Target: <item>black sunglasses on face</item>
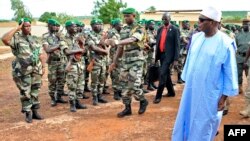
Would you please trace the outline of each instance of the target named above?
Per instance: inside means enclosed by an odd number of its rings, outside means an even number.
[[[205,21],[214,21],[212,19],[204,18],[199,18],[199,22],[201,22],[201,23]]]

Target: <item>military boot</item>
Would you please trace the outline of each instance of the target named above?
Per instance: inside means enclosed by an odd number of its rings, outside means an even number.
[[[26,118],[25,116],[25,121],[28,123],[32,123],[32,112],[30,111],[26,111],[25,114]]]
[[[83,99],[88,99],[90,97],[88,96],[87,95],[83,93],[82,96]]]
[[[140,102],[140,107],[138,113],[139,114],[143,114],[145,112],[148,105],[148,101],[145,99],[141,101]]]
[[[93,96],[93,105],[96,106],[98,105],[98,100],[97,96]]]
[[[125,107],[125,109],[121,112],[116,115],[120,118],[122,118],[123,117],[132,115],[131,104],[126,104]]]
[[[100,94],[98,94],[97,98],[98,96],[98,102],[101,103],[108,103],[108,101],[104,99],[104,97]]]
[[[70,111],[72,112],[76,112],[76,104],[75,100],[70,100]]]
[[[83,104],[80,103],[80,100],[77,99],[76,102],[76,106],[75,104],[76,109],[87,109],[87,106]]]
[[[38,113],[38,109],[32,109],[32,118],[35,119],[39,120],[43,120],[43,117]]]
[[[143,91],[144,95],[145,94],[150,92],[143,88],[143,86],[142,84],[140,87]]]
[[[84,93],[85,92],[91,92],[90,88],[88,86],[88,81],[85,81]]]
[[[180,84],[184,83],[183,82],[183,80],[181,78],[181,73],[178,73],[178,79],[177,83]]]
[[[57,103],[55,97],[51,97],[51,107],[53,107],[57,105]]]
[[[121,98],[119,94],[119,91],[114,91],[114,98],[113,96],[114,100],[120,100]]]
[[[62,104],[67,103],[68,103],[68,102],[64,100],[61,96],[62,95],[58,95],[57,98],[56,102],[59,103],[64,103]]]
[[[153,86],[152,87],[152,82],[148,82],[148,85],[147,90],[152,91],[154,91],[155,90]]]

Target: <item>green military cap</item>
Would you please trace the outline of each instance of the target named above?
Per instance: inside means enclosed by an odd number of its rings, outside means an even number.
[[[157,26],[158,26],[162,25],[162,21],[158,21],[156,22]]]
[[[111,25],[115,25],[112,23],[114,23],[114,19],[112,19],[110,23]]]
[[[101,19],[95,18],[93,19],[92,19],[90,24],[92,25],[95,24],[102,24],[103,23]]]
[[[82,22],[77,20],[74,20],[77,26],[81,26],[81,27],[86,25]]]
[[[135,14],[136,12],[137,11],[133,8],[127,8],[123,10],[122,13],[123,14]]]
[[[18,22],[19,26],[22,22],[27,22],[31,23],[31,19],[27,18],[21,18]]]
[[[189,23],[189,21],[188,20],[184,20],[184,21],[181,22],[183,23]]]
[[[121,19],[119,18],[115,18],[117,19],[113,19],[113,21],[112,25],[116,25],[120,23],[121,23]]]
[[[60,26],[60,24],[57,20],[53,19],[49,19],[47,23],[51,25]]]
[[[65,27],[72,26],[70,25],[76,24],[76,22],[72,20],[69,20],[65,22]]]
[[[55,24],[56,26],[60,26],[60,22],[56,20],[55,19]]]
[[[194,28],[198,28],[198,23],[195,23],[194,26]]]
[[[151,19],[152,20],[148,20],[147,23],[147,25],[152,24],[156,23],[155,22],[155,21]]]

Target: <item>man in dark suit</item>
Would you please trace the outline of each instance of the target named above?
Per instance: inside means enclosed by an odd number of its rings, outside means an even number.
[[[155,62],[157,62],[159,59],[161,64],[160,73],[160,77],[159,84],[154,102],[152,103],[158,104],[161,100],[163,92],[165,85],[168,91],[167,97],[173,97],[175,96],[175,92],[173,86],[170,74],[170,66],[173,62],[176,67],[179,54],[180,38],[180,32],[178,28],[173,25],[170,24],[170,19],[171,21],[170,14],[168,13],[164,13],[162,17],[162,20],[164,25],[158,29],[157,33],[156,42],[156,58]]]

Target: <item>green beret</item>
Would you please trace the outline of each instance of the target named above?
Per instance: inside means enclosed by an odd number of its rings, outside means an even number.
[[[56,26],[60,26],[60,22],[56,20],[55,19],[55,24]]]
[[[183,23],[189,23],[189,21],[188,20],[184,20],[184,21],[181,22]]]
[[[74,20],[77,26],[80,26],[81,27],[86,25],[82,22],[77,20]]]
[[[116,25],[121,23],[121,19],[119,18],[115,18],[117,19],[113,19],[113,21],[112,25]]]
[[[65,27],[72,26],[70,25],[76,24],[76,22],[72,20],[69,20],[65,22]]]
[[[123,14],[135,14],[136,12],[137,11],[133,8],[127,8],[123,10],[122,13]]]
[[[194,26],[194,28],[198,28],[198,23],[195,23]]]
[[[154,24],[155,22],[155,21],[151,19],[152,20],[148,20],[147,23],[147,25]]]
[[[18,22],[19,26],[22,22],[27,22],[31,23],[31,19],[27,18],[21,18]]]
[[[53,19],[49,19],[47,23],[51,25],[60,26],[60,24],[57,20]]]
[[[157,26],[158,26],[162,25],[162,21],[158,21],[157,23],[156,21]]]
[[[95,18],[93,19],[92,19],[90,24],[92,25],[95,24],[103,24],[103,21],[100,19]]]

